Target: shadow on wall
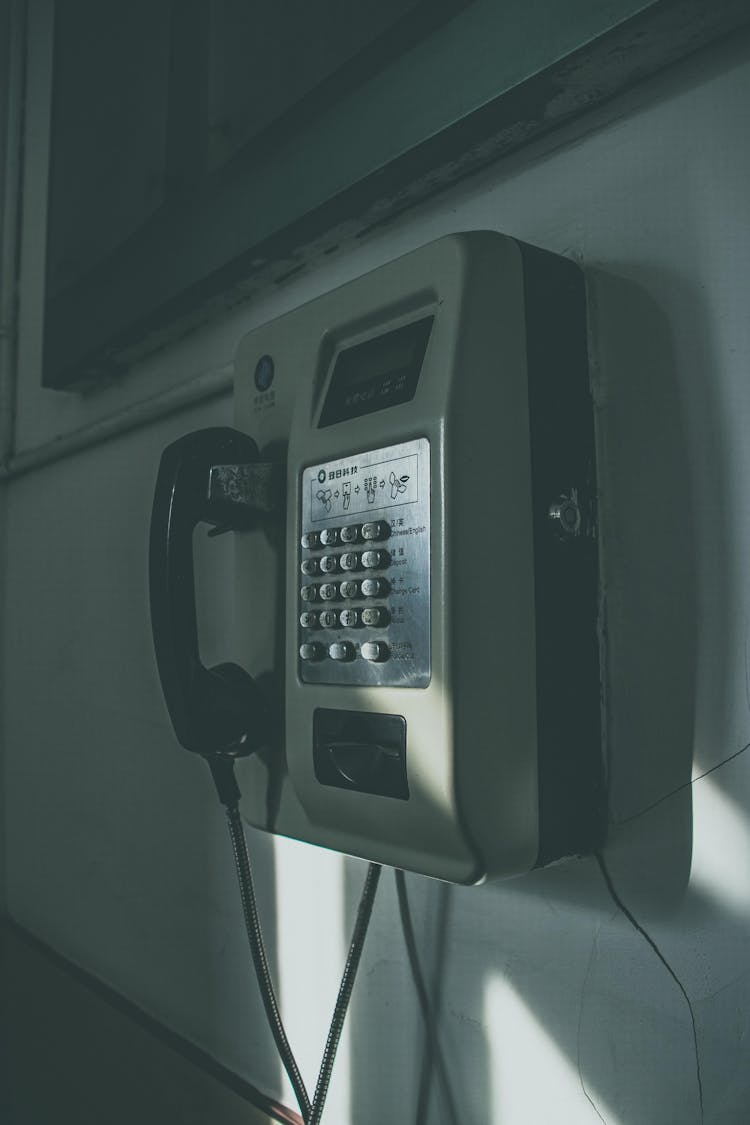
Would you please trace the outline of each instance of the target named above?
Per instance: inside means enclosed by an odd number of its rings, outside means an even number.
[[[272,1044],[254,1033],[264,1017],[255,997],[229,843],[206,765],[177,745],[166,713],[156,671],[148,613],[147,536],[158,462],[164,446],[192,427],[225,420],[226,399],[164,420],[14,480],[8,490],[8,591],[2,628],[7,657],[6,757],[9,906],[16,921],[240,1073],[248,1073],[248,1041],[256,1074],[279,1074]],[[233,622],[227,591],[231,574],[231,541],[211,543],[202,655],[208,664],[226,658],[226,636]],[[272,840],[259,863],[259,897],[271,919],[275,914]],[[249,967],[239,982],[227,966]]]
[[[600,367],[596,383],[607,631],[607,723],[610,776],[610,822],[608,860],[615,882],[632,906],[650,917],[668,913],[679,901],[690,870],[693,842],[692,775],[706,772],[738,751],[724,718],[731,714],[731,663],[735,649],[737,589],[727,505],[731,480],[722,428],[715,357],[707,317],[697,290],[680,278],[644,268],[635,283],[600,274],[593,277],[594,321]],[[670,323],[650,294],[665,294],[677,306],[690,335],[676,342]],[[710,700],[711,744],[707,747],[699,723],[698,677]],[[642,817],[650,809],[659,810],[658,816]]]
[[[680,281],[643,270],[631,281],[598,272],[589,275],[592,331],[597,345],[593,375],[598,441],[601,533],[606,632],[607,763],[609,774],[609,834],[605,857],[617,893],[639,922],[682,927],[693,845],[691,776],[696,745],[695,714],[699,629],[698,580],[704,554],[706,496],[714,497],[709,529],[716,559],[728,560],[729,523],[720,499],[728,494],[707,322],[698,294]],[[475,889],[451,888],[428,880],[409,878],[418,941],[432,998],[447,1058],[453,1098],[464,1122],[504,1120],[515,1095],[497,1091],[506,1076],[508,1089],[541,1080],[542,1041],[551,1040],[556,1060],[567,1061],[582,1111],[581,1120],[596,1120],[609,1110],[646,1125],[700,1120],[693,1010],[659,957],[613,902],[594,860],[576,861],[504,884]],[[406,1041],[415,1007],[411,984],[387,1011],[365,985],[351,1012],[353,1044],[352,1105],[362,1107],[362,1125],[391,1108],[403,1122],[456,1125],[428,1049]],[[516,1057],[523,1018],[513,1034],[505,1017],[493,1018],[492,1000],[508,1005],[512,992],[536,1030],[528,1039],[527,1076],[498,1074],[498,1056]],[[692,332],[690,369],[681,369],[671,323],[653,295],[663,293],[679,303]],[[729,636],[734,574],[714,575],[711,606],[713,636]],[[698,926],[702,916],[746,936],[747,922],[692,891],[688,914]],[[727,645],[713,670],[717,715],[725,703]],[[398,1090],[399,1061],[405,1052],[417,1077]],[[359,892],[359,873],[347,885],[347,916],[352,918]],[[389,942],[401,959],[405,950],[393,924]]]

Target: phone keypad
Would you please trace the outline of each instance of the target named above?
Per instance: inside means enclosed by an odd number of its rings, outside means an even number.
[[[326,608],[319,612],[303,611],[300,616],[300,625],[305,630],[318,629],[322,630],[385,629],[389,621],[388,610],[383,606],[345,606],[339,610]],[[390,651],[387,641],[379,636],[355,644],[347,639],[338,639],[327,644],[304,642],[300,645],[299,658],[306,663],[317,663],[326,658],[341,663],[359,659],[368,663],[383,663],[389,659]],[[349,573],[363,568],[368,571],[386,570],[391,560],[388,551],[381,549],[369,549],[362,552],[345,551],[335,554],[312,555],[301,560],[300,569],[304,575],[328,575],[341,571]],[[339,583],[325,582],[303,587],[300,594],[303,602],[320,601],[329,603],[341,600],[349,601],[362,599],[367,602],[387,595],[389,588],[386,577],[369,575],[360,581],[348,578]],[[317,536],[312,531],[301,535],[300,545],[305,550],[316,550],[307,544],[317,543],[318,548],[328,548],[334,543],[346,544],[358,541],[361,537],[368,541],[385,540],[391,529],[381,521],[372,524],[327,528]]]
[[[387,663],[391,654],[387,641],[381,636],[354,644],[347,639],[339,639],[326,644],[316,642],[302,642],[299,651],[300,660],[306,664],[319,663],[327,658],[339,664],[361,660],[369,665]],[[389,614],[385,606],[366,604],[360,607],[347,606],[340,609],[324,609],[319,612],[303,611],[300,616],[300,625],[305,630],[319,629],[324,630],[339,629],[348,630],[375,629],[382,632],[389,624]],[[368,575],[362,580],[346,579],[340,583],[323,582],[301,588],[302,600],[308,602],[318,600],[329,603],[344,600],[364,599],[367,603],[376,598],[385,598],[390,590],[386,577]],[[328,575],[338,571],[351,572],[364,567],[367,571],[386,570],[392,558],[386,550],[377,549],[360,552],[346,551],[336,555],[329,554],[302,559],[300,566],[305,575]],[[360,527],[326,528],[328,543],[338,540],[343,544],[360,535]],[[301,536],[301,546],[313,541],[311,532]],[[377,528],[378,538],[385,539],[386,531],[379,525],[370,525]],[[324,532],[318,540],[323,547]],[[367,538],[374,539],[372,532]]]
[[[300,586],[299,625],[299,675],[305,683],[425,687],[430,681],[430,512],[429,441],[417,439],[302,470],[302,519],[296,564],[307,584]]]

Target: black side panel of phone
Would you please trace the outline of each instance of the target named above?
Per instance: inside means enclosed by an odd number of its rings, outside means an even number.
[[[601,732],[599,641],[598,637],[599,575],[596,506],[597,499],[593,409],[589,381],[584,273],[573,262],[520,243],[523,262],[530,420],[535,580],[537,704],[540,825],[537,866],[567,855],[589,853],[601,844],[605,824],[604,771]],[[581,532],[566,539],[559,536],[549,515],[549,506],[575,489],[582,515]]]

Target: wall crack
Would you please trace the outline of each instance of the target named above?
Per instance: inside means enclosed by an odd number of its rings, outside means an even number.
[[[696,1069],[696,1074],[701,1125],[704,1120],[703,1092],[697,1029],[692,1003],[684,986],[655,942],[624,903],[615,888],[601,851],[595,854],[606,885],[612,899],[634,928],[643,938],[661,962],[677,986],[687,1005],[691,1023]],[[749,747],[744,747],[731,757],[735,757]],[[720,767],[717,765],[705,773],[711,772]]]

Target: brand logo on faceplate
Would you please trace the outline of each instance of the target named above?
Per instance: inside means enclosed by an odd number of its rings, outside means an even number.
[[[318,474],[318,479],[321,484],[326,480],[331,481],[355,475],[358,473],[358,466],[356,465],[326,471],[325,469],[321,469]]]
[[[263,392],[268,390],[274,378],[274,363],[272,357],[266,354],[259,359],[256,365],[254,375],[254,380],[257,390]]]

